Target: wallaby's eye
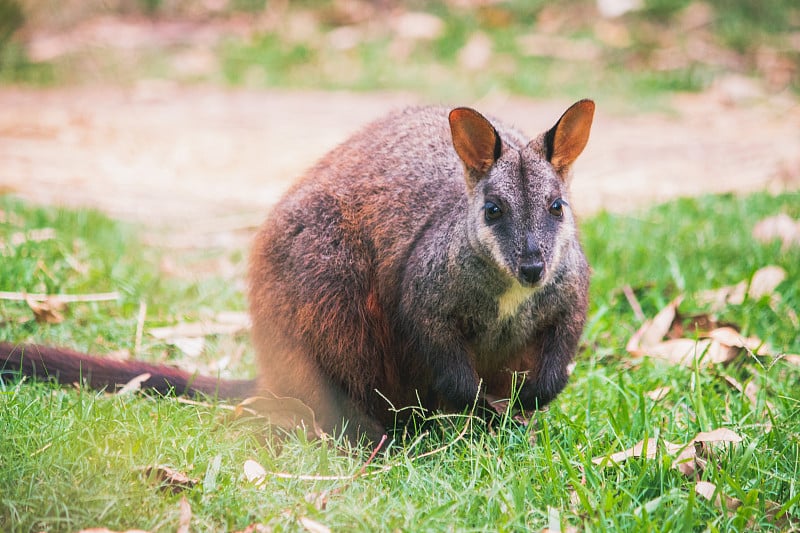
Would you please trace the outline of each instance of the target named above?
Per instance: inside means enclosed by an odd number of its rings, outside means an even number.
[[[563,216],[563,209],[564,203],[562,199],[557,199],[553,201],[549,208],[549,213],[553,216],[559,218]]]
[[[499,206],[494,203],[489,201],[485,203],[484,208],[484,214],[486,222],[491,222],[497,220],[501,217],[503,213]]]

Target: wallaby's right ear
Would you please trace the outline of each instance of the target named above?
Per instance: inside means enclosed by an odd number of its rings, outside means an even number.
[[[559,174],[565,173],[581,153],[587,144],[595,110],[595,103],[591,100],[585,99],[577,102],[567,109],[553,128],[545,133],[545,144],[547,152],[547,158]]]
[[[470,189],[487,173],[496,160],[500,157],[502,146],[500,136],[490,122],[483,115],[470,108],[460,107],[452,110],[449,114],[449,120],[454,147],[457,153],[464,163],[467,170],[467,183]]]

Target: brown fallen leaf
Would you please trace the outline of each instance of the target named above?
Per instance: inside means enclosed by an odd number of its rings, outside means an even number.
[[[190,526],[192,515],[192,510],[190,505],[188,501],[185,496],[181,496],[180,505],[179,526],[175,533],[190,533]]]
[[[757,337],[743,337],[738,331],[731,327],[722,327],[712,330],[708,335],[709,338],[725,346],[732,347],[744,348],[752,352],[758,352],[762,350],[769,351],[769,347]]]
[[[316,422],[314,411],[299,399],[289,397],[265,396],[259,396],[245,399],[236,406],[235,411],[236,416],[240,416],[245,413],[264,418],[268,424],[287,430],[293,431],[299,427],[305,429],[309,436],[313,438],[324,438],[325,434]]]
[[[704,366],[715,364],[730,362],[738,356],[740,350],[708,339],[701,339],[696,341],[691,339],[674,339],[653,345],[642,350],[645,355],[654,358],[673,364],[691,367],[698,363]]]
[[[656,402],[662,400],[671,391],[671,387],[660,387],[646,393],[647,397]]]
[[[665,440],[661,440],[665,452],[671,456],[675,456],[672,463],[672,467],[689,476],[695,473],[698,469],[702,470],[705,466],[705,461],[710,452],[710,446],[721,443],[736,443],[741,442],[742,438],[732,431],[725,428],[720,428],[709,432],[701,432],[686,444],[677,444]],[[630,458],[641,458],[652,459],[656,457],[659,444],[659,440],[655,438],[651,438],[639,442],[631,448],[606,456],[599,456],[592,459],[593,464],[605,466],[611,463],[619,463]]]
[[[697,364],[704,366],[729,362],[738,357],[742,349],[755,353],[768,353],[769,348],[757,337],[744,337],[731,326],[717,327],[709,331],[703,331],[704,327],[716,325],[715,320],[703,315],[693,318],[693,334],[696,338],[672,338],[664,340],[668,336],[685,335],[685,330],[679,319],[678,306],[681,301],[681,296],[671,302],[652,319],[645,322],[632,336],[626,346],[627,351],[635,357],[648,356],[673,364],[691,367]]]
[[[66,308],[66,304],[55,296],[49,296],[45,301],[38,301],[31,298],[26,298],[26,303],[33,312],[36,322],[48,324],[58,324],[64,322],[64,317],[62,313]]]
[[[793,219],[788,215],[784,213],[763,219],[756,224],[752,233],[754,238],[762,243],[770,242],[777,239],[781,241],[783,250],[785,250],[792,246],[800,245],[800,220]]]
[[[734,443],[742,442],[743,438],[731,430],[726,428],[719,428],[708,432],[700,432],[689,442],[694,443],[701,442],[711,444],[727,442]]]
[[[330,528],[310,518],[302,516],[297,519],[300,524],[308,531],[312,533],[330,533]]]
[[[748,298],[753,299],[759,299],[765,296],[773,295],[777,287],[787,278],[788,274],[783,268],[773,265],[769,265],[756,271],[751,278],[747,294]]]
[[[650,438],[645,441],[640,441],[632,447],[622,451],[614,453],[608,456],[599,456],[592,459],[593,463],[599,465],[606,464],[608,460],[617,464],[630,458],[637,458],[644,457],[648,459],[652,459],[656,457],[658,444],[658,439],[654,438]],[[663,442],[668,453],[673,453],[677,452],[681,449],[680,445],[664,440]]]
[[[652,346],[662,341],[669,331],[677,315],[677,308],[684,297],[680,296],[673,300],[652,319],[646,321],[633,335],[626,346],[626,350],[634,356],[644,356],[643,348]]]
[[[262,486],[265,482],[267,473],[263,466],[253,460],[249,459],[245,461],[243,466],[244,474],[247,481],[252,483],[258,487]]]
[[[726,496],[722,492],[718,492],[715,484],[705,481],[698,481],[695,487],[695,492],[699,495],[708,500],[713,502],[715,506],[722,507],[724,498],[724,507],[729,511],[735,511],[742,503],[740,500]],[[716,498],[713,497],[716,493]]]
[[[780,358],[788,363],[793,365],[796,366],[800,366],[800,355],[790,354],[784,354],[780,356]]]
[[[184,490],[190,489],[196,485],[199,481],[190,477],[185,474],[165,465],[151,465],[141,469],[147,477],[152,477],[160,484],[159,488],[171,491],[174,495]]]
[[[695,298],[698,304],[704,306],[708,306],[712,312],[718,312],[724,309],[729,305],[741,305],[745,300],[747,293],[748,285],[746,281],[742,281],[734,285],[703,291],[697,294]]]
[[[727,510],[729,515],[736,511],[742,504],[741,500],[726,495],[720,490],[718,490],[716,485],[707,481],[698,481],[695,487],[695,492],[718,507],[723,507]],[[781,530],[788,530],[790,525],[786,515],[778,516],[782,506],[778,503],[767,500],[765,504],[766,515],[769,521],[774,524]],[[748,524],[749,528],[753,527],[752,519]]]
[[[712,312],[720,312],[729,305],[741,305],[747,298],[757,300],[765,296],[780,297],[774,290],[787,278],[787,273],[783,268],[773,265],[768,265],[756,271],[749,280],[743,280],[734,285],[703,291],[697,294],[695,299],[699,305],[707,305]]]
[[[140,390],[143,382],[147,381],[151,377],[151,373],[144,373],[135,377],[130,380],[121,388],[117,391],[116,395],[122,395],[131,394]]]

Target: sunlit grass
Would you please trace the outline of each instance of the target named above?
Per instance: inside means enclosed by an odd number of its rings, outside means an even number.
[[[302,530],[301,520],[312,520],[336,530],[491,531],[541,530],[556,525],[595,530],[783,530],[800,525],[800,369],[782,361],[745,355],[726,367],[686,368],[630,358],[623,347],[639,323],[620,288],[630,285],[648,317],[681,292],[687,294],[687,308],[696,307],[694,292],[738,282],[769,263],[788,271],[776,301],[749,301],[727,308],[720,317],[766,340],[779,352],[800,353],[800,339],[790,311],[800,309],[800,250],[753,241],[750,230],[760,218],[782,212],[800,218],[798,194],[746,196],[714,196],[680,200],[631,215],[600,214],[582,221],[582,236],[594,272],[589,322],[571,384],[547,411],[536,414],[527,430],[509,422],[490,432],[464,417],[450,417],[424,437],[410,435],[385,448],[365,467],[370,448],[346,453],[343,441],[309,441],[302,432],[278,438],[259,421],[235,419],[219,406],[186,405],[169,398],[106,395],[99,392],[25,382],[8,382],[0,388],[0,530],[74,531],[84,528],[175,530],[180,520],[180,498],[185,495],[192,510],[191,530],[241,530],[256,522],[280,530]],[[139,244],[136,230],[93,213],[31,208],[6,197],[2,201],[0,289],[63,292],[120,290],[121,302],[72,306],[61,325],[36,325],[24,303],[0,302],[0,339],[50,342],[103,352],[132,346],[139,300],[148,301],[149,326],[198,319],[198,309],[244,309],[244,299],[213,277],[188,281],[163,275],[157,266],[164,253]],[[616,466],[598,467],[591,459],[623,450],[648,437],[685,444],[698,432],[726,427],[743,437],[741,444],[720,447],[694,479],[671,467],[673,457],[661,447],[653,460],[631,459]],[[177,495],[162,489],[142,468],[162,463],[197,480],[196,486]],[[695,495],[697,480],[713,482],[721,493],[740,502],[734,511]],[[12,234],[44,227],[55,228],[55,240],[9,246]],[[251,458],[270,471],[262,488],[246,480],[242,465]],[[759,386],[758,403],[754,404],[723,380],[727,376]],[[150,339],[141,356],[158,359],[174,352]],[[664,385],[672,388],[664,399],[655,403],[646,393]]]

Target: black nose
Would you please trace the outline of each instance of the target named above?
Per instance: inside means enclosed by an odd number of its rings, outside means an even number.
[[[532,285],[540,281],[545,267],[544,263],[540,261],[536,262],[524,264],[520,266],[520,277],[523,282]]]

